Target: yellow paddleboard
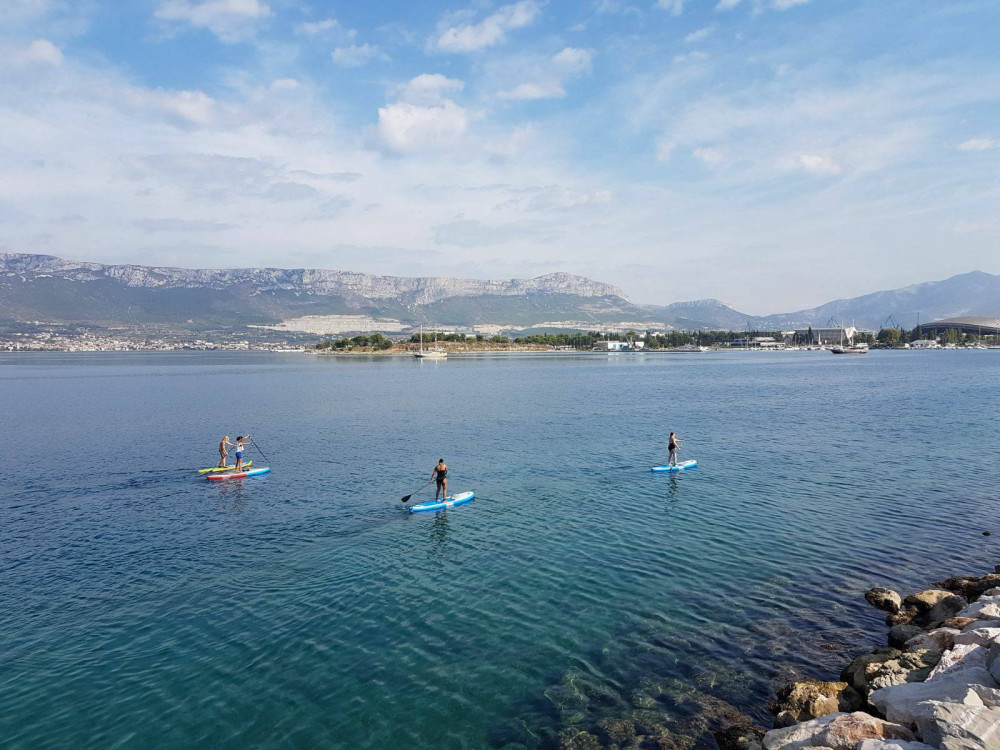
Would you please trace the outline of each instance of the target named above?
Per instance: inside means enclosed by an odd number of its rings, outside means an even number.
[[[198,470],[199,474],[220,472],[233,470],[236,467],[233,465],[227,465],[229,466],[207,468]],[[242,467],[245,468],[252,465],[252,460],[243,462]]]

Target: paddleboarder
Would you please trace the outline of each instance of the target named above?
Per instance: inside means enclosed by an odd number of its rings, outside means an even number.
[[[250,442],[250,434],[243,436],[239,436],[236,438],[235,451],[236,458],[235,469],[236,472],[240,472],[242,468],[242,459],[244,448],[244,442]]]
[[[436,486],[435,501],[437,501],[439,492],[443,502],[447,497],[447,480],[448,468],[442,457],[432,472],[431,480],[436,482]]]
[[[220,442],[219,449],[220,461],[218,465],[220,467],[225,467],[228,454],[226,448],[235,446],[229,440],[229,436],[225,435]]]
[[[669,438],[668,449],[669,451],[668,466],[677,466],[677,453],[679,446],[684,441],[677,439],[675,432],[670,432]]]

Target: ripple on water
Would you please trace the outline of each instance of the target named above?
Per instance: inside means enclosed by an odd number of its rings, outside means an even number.
[[[880,616],[859,598],[869,585],[915,586],[935,577],[993,567],[999,536],[982,537],[978,522],[995,514],[996,390],[1000,377],[996,359],[876,353],[852,369],[805,352],[801,357],[640,358],[614,363],[592,358],[457,362],[431,368],[407,361],[175,358],[32,359],[31,378],[0,369],[15,446],[0,446],[6,484],[0,530],[0,592],[13,606],[0,619],[0,731],[5,747],[420,747],[550,746],[559,729],[646,706],[669,722],[738,708],[759,716],[772,678],[784,673],[831,674],[852,653],[880,638]],[[274,471],[266,478],[214,485],[191,472],[211,459],[212,442],[236,425],[263,439]],[[442,454],[452,467],[451,488],[477,490],[473,505],[424,517],[407,515],[398,499],[419,484]],[[676,429],[700,468],[679,476],[653,476],[668,430]],[[62,430],[89,436],[62,458],[58,477],[34,471]],[[927,471],[934,434],[949,436],[932,450],[949,472]],[[234,403],[226,391],[237,374],[250,397]],[[169,445],[151,445],[150,424],[172,437]],[[426,406],[445,399],[447,412],[428,418]],[[223,402],[225,424],[204,424]]]

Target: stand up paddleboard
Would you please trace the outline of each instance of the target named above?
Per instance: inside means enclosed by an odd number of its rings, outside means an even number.
[[[199,474],[220,472],[233,470],[235,468],[234,464],[220,467],[219,466],[201,469],[197,470]],[[241,467],[246,468],[251,466],[253,462],[251,460],[243,463]]]
[[[408,508],[408,511],[412,513],[429,512],[465,504],[471,502],[475,496],[474,492],[470,491],[447,497],[442,501],[428,501]]]
[[[687,460],[678,463],[676,466],[665,465],[652,467],[651,472],[677,472],[695,468],[697,465],[697,460]]]
[[[234,472],[223,474],[209,474],[207,477],[208,480],[217,481],[227,480],[237,478],[242,478],[254,476],[267,473],[271,470],[268,466],[247,471]]]

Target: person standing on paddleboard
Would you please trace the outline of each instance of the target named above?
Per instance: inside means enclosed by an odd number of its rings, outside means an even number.
[[[219,449],[220,461],[218,465],[220,467],[224,467],[228,456],[227,447],[234,447],[233,443],[229,442],[229,436],[226,434],[220,442]]]
[[[236,438],[235,451],[236,458],[235,471],[238,472],[242,470],[242,459],[244,447],[244,441],[249,442],[250,440],[250,436],[249,434],[245,436],[239,436]]]
[[[668,447],[669,453],[668,466],[677,466],[677,453],[679,446],[683,441],[676,438],[675,432],[670,432]]]
[[[431,480],[436,480],[436,486],[435,501],[437,501],[440,492],[442,502],[447,499],[447,480],[448,468],[442,457],[432,472]]]

